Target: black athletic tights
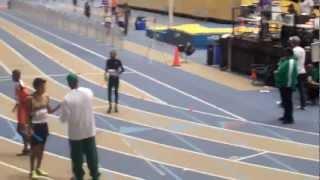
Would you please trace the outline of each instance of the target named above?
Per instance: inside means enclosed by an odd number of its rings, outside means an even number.
[[[109,78],[108,85],[108,99],[109,103],[112,103],[112,90],[114,87],[115,99],[115,103],[118,104],[118,95],[119,81],[119,77],[110,76]]]

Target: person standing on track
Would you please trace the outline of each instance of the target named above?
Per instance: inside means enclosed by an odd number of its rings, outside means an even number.
[[[306,53],[304,49],[300,46],[301,42],[301,40],[298,36],[294,36],[289,38],[289,43],[293,50],[295,56],[297,60],[298,72],[298,89],[300,97],[300,106],[298,106],[299,109],[304,110],[306,105],[305,94],[305,88],[307,80],[307,76],[305,67],[305,63]]]
[[[117,54],[114,50],[110,52],[110,59],[106,60],[105,75],[107,77],[108,75],[107,81],[108,79],[108,95],[109,107],[107,111],[107,113],[111,113],[112,107],[112,90],[114,87],[115,99],[115,107],[114,111],[117,112],[118,112],[118,100],[119,78],[120,74],[124,72],[124,69],[122,63],[119,59],[116,58]]]
[[[129,24],[130,26],[130,21],[131,9],[129,5],[127,4],[129,3],[124,3],[123,7],[124,17],[124,34],[126,35],[128,34]]]
[[[96,134],[96,128],[95,121],[92,104],[93,93],[90,89],[79,87],[78,83],[78,79],[77,75],[73,74],[69,74],[67,77],[67,81],[71,91],[65,96],[63,101],[61,105],[61,110],[60,121],[68,123],[68,130],[70,149],[70,155],[72,162],[73,176],[74,174],[73,180],[82,180],[85,173],[83,169],[84,155],[86,156],[86,161],[91,174],[92,180],[98,180],[100,175],[99,171],[98,162],[98,157],[95,138]]]
[[[288,48],[287,48],[284,53],[284,57],[280,60],[278,68],[275,72],[275,80],[276,86],[280,89],[280,93],[282,105],[284,109],[284,115],[280,118],[278,119],[284,124],[290,124],[294,123],[293,112],[293,108],[292,95],[297,83],[298,70],[297,66],[297,62],[294,56],[293,51],[292,49]]]
[[[16,84],[14,85],[15,97],[16,103],[12,111],[17,113],[17,122],[18,120],[17,127],[17,131],[18,133],[22,138],[24,146],[22,152],[17,156],[29,155],[30,151],[28,145],[29,147],[29,140],[27,134],[27,129],[28,125],[27,123],[29,119],[29,114],[27,105],[27,101],[29,94],[28,90],[25,88],[21,79],[21,71],[16,69],[12,71],[12,81]]]
[[[35,91],[28,99],[28,105],[30,110],[30,114],[31,120],[30,118],[29,124],[28,133],[31,138],[31,146],[30,165],[30,169],[31,169],[30,173],[31,179],[37,179],[43,176],[48,176],[48,173],[40,169],[43,157],[46,142],[49,135],[48,122],[48,114],[54,113],[56,111],[60,108],[60,105],[52,109],[49,104],[49,96],[46,95],[46,80],[39,78],[35,78],[33,82],[33,87]],[[34,167],[36,160],[36,170]]]

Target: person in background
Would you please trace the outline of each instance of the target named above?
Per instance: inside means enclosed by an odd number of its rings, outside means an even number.
[[[106,78],[108,81],[108,95],[109,107],[107,111],[107,113],[111,113],[112,107],[112,90],[114,87],[115,99],[115,112],[118,112],[118,96],[119,82],[119,78],[120,74],[124,72],[124,67],[123,69],[122,62],[118,59],[117,58],[117,54],[114,50],[110,52],[110,60],[109,58],[106,62],[105,72],[105,76],[108,76],[108,78]]]
[[[84,4],[84,15],[88,18],[90,18],[91,14],[91,10],[90,6],[89,1],[85,1],[87,2]]]
[[[11,0],[8,0],[7,3],[8,10],[9,9],[11,9],[12,5],[12,4]]]
[[[117,15],[117,14],[118,0],[111,0],[111,7],[112,15]]]
[[[288,10],[287,10],[289,14],[298,15],[298,12],[294,5],[295,4],[291,4],[288,6]]]
[[[123,7],[124,17],[124,34],[126,35],[128,34],[128,30],[130,22],[130,18],[131,12],[130,5],[129,7],[128,3],[124,3]]]
[[[319,62],[317,62],[312,65],[310,65],[310,70],[308,74],[307,83],[307,90],[309,98],[312,104],[315,105],[317,104],[317,101],[319,101],[319,92],[320,82],[319,84],[320,75]]]
[[[92,102],[93,96],[93,92],[87,88],[79,87],[78,77],[74,74],[69,74],[66,79],[71,90],[65,97],[61,105],[61,110],[60,121],[68,123],[68,132],[70,148],[70,155],[72,162],[73,176],[74,174],[73,180],[83,180],[84,175],[85,173],[83,169],[84,156],[86,157],[86,161],[89,169],[92,180],[98,180],[100,175],[99,171],[98,162],[98,157],[96,143],[95,139],[96,133],[96,128],[94,115],[93,110]]]
[[[262,17],[263,15],[266,19],[270,19],[271,17],[272,1],[273,0],[260,0],[259,3],[259,5],[261,9]]]
[[[29,113],[27,105],[27,101],[29,94],[27,88],[25,88],[21,79],[21,71],[16,69],[12,71],[12,81],[14,82],[14,86],[15,96],[16,103],[12,111],[17,113],[17,122],[18,120],[17,127],[17,131],[18,133],[22,138],[24,146],[22,152],[17,156],[29,155],[30,150],[29,149],[29,139],[27,135],[27,131],[29,118]]]
[[[315,17],[320,17],[320,5],[316,6],[315,5],[312,11],[312,16]]]
[[[33,82],[33,87],[35,91],[28,99],[28,104],[30,111],[31,119],[29,123],[29,135],[31,138],[31,144],[30,167],[30,175],[32,179],[37,179],[43,176],[48,176],[48,173],[40,169],[43,157],[46,142],[49,135],[48,122],[48,114],[53,113],[60,108],[59,104],[56,108],[52,109],[49,104],[49,96],[46,95],[46,80],[39,78],[35,78]],[[36,160],[36,168],[34,167]]]
[[[278,119],[284,124],[290,124],[294,123],[293,112],[293,108],[292,95],[297,83],[297,62],[294,57],[293,50],[289,48],[286,48],[284,52],[284,56],[279,63],[279,65],[276,71],[275,72],[275,82],[280,91],[280,93],[282,105],[284,109],[284,115],[280,118]]]
[[[311,15],[314,5],[314,1],[312,0],[301,0],[300,5],[299,3],[300,7],[302,16],[303,15]]]
[[[299,109],[304,110],[306,105],[305,102],[305,91],[306,75],[305,62],[306,54],[305,49],[300,46],[301,42],[301,40],[298,36],[294,36],[289,38],[289,44],[292,49],[293,49],[294,55],[295,56],[297,60],[298,70],[298,89],[300,97],[300,106],[298,106]]]

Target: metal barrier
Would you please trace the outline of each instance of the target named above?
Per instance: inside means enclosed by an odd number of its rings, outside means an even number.
[[[72,12],[69,10],[62,9],[50,7],[44,4],[40,1],[28,1],[16,0],[12,0],[12,9],[17,15],[25,18],[31,21],[47,25],[51,27],[60,29],[71,33],[75,33],[89,38],[94,39],[99,42],[105,43],[110,46],[116,49],[122,49],[124,36],[123,32],[121,28],[114,24],[109,28],[105,27],[104,23],[95,19],[90,19],[86,17],[81,14]]]

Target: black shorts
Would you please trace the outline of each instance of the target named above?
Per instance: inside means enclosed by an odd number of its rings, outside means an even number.
[[[48,135],[49,137],[49,133],[48,124],[46,123],[41,123],[37,124],[32,124],[32,127],[33,133],[31,137],[31,145],[44,145],[46,143],[47,139]]]

